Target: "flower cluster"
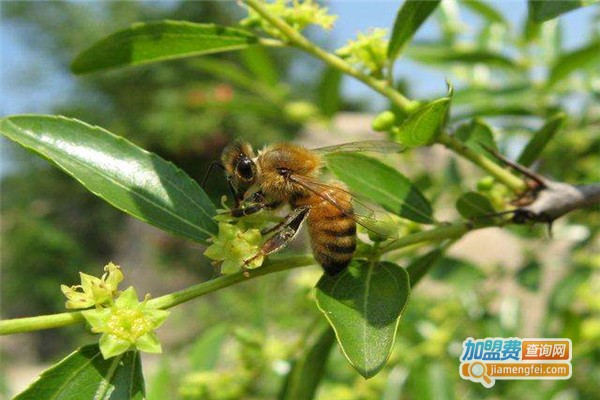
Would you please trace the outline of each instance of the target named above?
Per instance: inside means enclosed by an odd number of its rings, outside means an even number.
[[[170,312],[148,307],[146,298],[143,302],[139,302],[134,288],[130,287],[122,292],[118,292],[118,285],[123,279],[123,274],[117,265],[110,263],[104,267],[105,274],[99,278],[80,272],[81,285],[71,286],[61,285],[61,289],[67,298],[66,307],[72,309],[77,309],[95,307],[94,309],[84,310],[82,314],[95,333],[102,333],[99,343],[101,352],[105,359],[121,354],[133,347],[146,352],[161,352],[161,347],[154,330],[160,326]]]
[[[119,267],[111,262],[104,267],[105,274],[99,278],[80,272],[81,284],[69,287],[65,285],[61,285],[61,290],[67,298],[65,307],[69,309],[79,309],[88,308],[93,306],[100,307],[110,303],[113,299],[118,294],[117,289],[118,285],[123,279],[123,275]]]
[[[271,3],[265,3],[264,6],[268,10],[270,14],[282,19],[293,28],[298,31],[305,29],[309,25],[316,25],[328,30],[332,29],[337,16],[332,15],[328,15],[328,9],[322,7],[313,0],[308,0],[301,2],[297,0],[277,0]],[[276,29],[253,9],[249,9],[249,16],[241,21],[241,25],[250,28],[257,28],[262,30],[271,36],[285,40],[286,38]]]
[[[256,257],[250,262],[246,264],[246,260],[258,253],[262,242],[262,236],[259,229],[250,229],[244,230],[242,225],[236,225],[226,222],[219,222],[219,235],[211,239],[213,244],[207,248],[204,254],[213,260],[218,261],[222,261],[221,268],[221,273],[228,274],[238,272],[242,267],[247,268],[255,268],[261,266],[264,259],[263,256]]]
[[[269,224],[281,222],[281,218],[271,213],[261,211],[238,218],[231,215],[231,210],[227,205],[227,196],[222,196],[221,201],[221,207],[214,218],[219,224],[219,233],[208,240],[213,243],[205,251],[205,255],[221,265],[220,273],[225,274],[232,274],[244,270],[256,268],[262,265],[264,260],[263,256],[254,257],[260,253],[260,248],[264,241],[261,229],[266,228]]]
[[[119,296],[111,307],[82,311],[84,316],[91,327],[92,332],[102,333],[99,343],[101,352],[105,359],[118,355],[128,350],[133,346],[142,351],[154,353],[160,353],[162,349],[158,338],[154,332],[165,320],[169,314],[168,311],[151,308],[147,305],[148,295],[144,301],[139,302],[134,288],[130,287]]]
[[[387,53],[388,41],[386,38],[388,33],[386,29],[376,28],[371,30],[368,34],[358,33],[356,40],[350,40],[347,45],[337,50],[336,54],[358,68],[365,70],[372,75],[379,78],[383,78],[383,70],[387,61]]]
[[[510,194],[506,186],[498,182],[491,176],[486,176],[477,181],[477,191],[486,196],[487,196],[496,210],[506,210],[507,198]]]

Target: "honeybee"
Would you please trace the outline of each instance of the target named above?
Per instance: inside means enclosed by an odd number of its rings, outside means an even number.
[[[361,151],[398,152],[402,149],[400,145],[392,142],[378,141],[357,142],[311,150],[299,145],[288,143],[282,143],[270,145],[256,153],[248,142],[238,141],[225,148],[222,154],[221,161],[237,206],[231,210],[232,216],[239,217],[255,213],[263,209],[273,210],[285,205],[290,207],[291,211],[281,222],[264,233],[273,233],[265,242],[258,253],[246,261],[247,264],[258,257],[273,253],[283,248],[294,239],[305,221],[307,222],[311,246],[314,257],[328,275],[335,275],[344,270],[352,259],[356,250],[356,241],[357,223],[367,226],[363,219],[355,211],[353,204],[354,197],[343,184],[336,182],[322,182],[319,177],[323,164],[322,155],[331,152],[352,152]]]

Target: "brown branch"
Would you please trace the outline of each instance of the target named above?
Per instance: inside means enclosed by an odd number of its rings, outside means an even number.
[[[571,185],[566,183],[553,181],[544,178],[544,187],[538,190],[536,197],[530,204],[519,208],[515,211],[514,222],[525,222],[529,220],[540,222],[546,222],[550,223],[559,218],[574,210],[596,206],[600,206],[600,183],[585,185]]]

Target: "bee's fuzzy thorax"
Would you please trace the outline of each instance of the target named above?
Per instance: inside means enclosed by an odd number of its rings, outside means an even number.
[[[287,168],[291,170],[296,174],[314,176],[318,173],[322,163],[321,158],[318,154],[299,145],[287,143],[279,143],[273,145],[267,146],[260,151],[257,158],[258,163],[260,168],[263,173],[268,172],[277,168]]]
[[[283,169],[289,170],[293,175],[298,175],[316,177],[320,170],[322,162],[320,156],[309,150],[301,146],[287,143],[281,143],[268,146],[259,152],[256,161],[260,178],[259,185],[265,194],[275,199],[284,201],[295,195],[302,195],[306,194],[306,189],[281,175],[280,171]]]

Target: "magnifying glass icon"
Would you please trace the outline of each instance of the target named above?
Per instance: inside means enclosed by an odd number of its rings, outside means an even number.
[[[482,362],[478,361],[471,363],[468,370],[470,376],[476,379],[483,379],[487,384],[491,384],[492,382],[490,378],[487,374],[487,369],[486,365]]]

